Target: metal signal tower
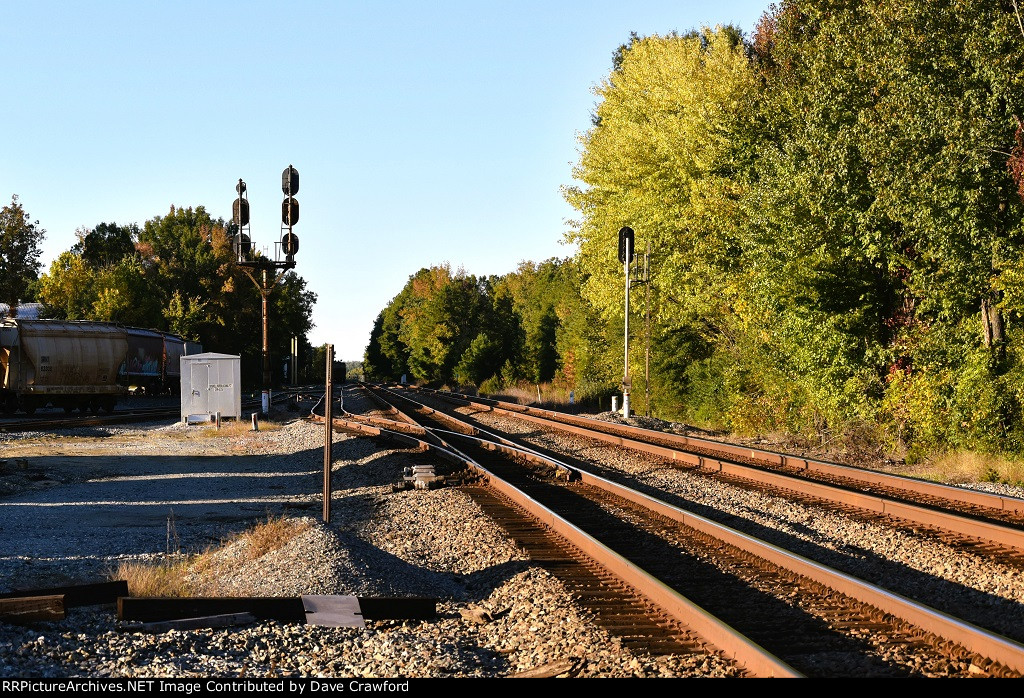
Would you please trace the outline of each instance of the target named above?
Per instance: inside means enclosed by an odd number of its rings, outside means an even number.
[[[292,231],[299,218],[299,203],[294,197],[299,187],[299,174],[290,164],[282,173],[282,189],[285,196],[282,206],[282,221],[280,238],[275,244],[275,256],[273,260],[266,256],[253,252],[251,239],[249,235],[249,203],[246,196],[246,185],[241,178],[235,188],[238,195],[233,205],[233,221],[239,227],[233,241],[236,263],[241,266],[260,292],[262,301],[262,411],[264,415],[269,414],[271,375],[269,345],[268,301],[271,292],[283,276],[285,271],[295,267],[294,257],[299,247],[299,239]],[[261,278],[257,282],[256,273],[258,269]],[[284,259],[279,258],[284,253]]]

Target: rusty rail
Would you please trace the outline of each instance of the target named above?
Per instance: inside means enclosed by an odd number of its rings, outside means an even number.
[[[699,634],[710,644],[720,649],[756,676],[769,677],[801,677],[800,673],[683,596],[540,503],[528,496],[475,461],[467,458],[465,464],[481,475],[488,485],[514,502],[586,554],[664,611]],[[464,434],[454,434],[455,436],[539,462],[560,470],[571,469],[564,464],[518,447],[488,442],[484,439]],[[398,436],[407,441],[419,441],[425,451],[440,448],[406,435],[350,421],[358,433],[374,435],[373,429],[389,437]]]
[[[612,434],[587,426],[578,426],[562,421],[568,415],[548,416],[556,413],[523,406],[510,410],[510,403],[498,403],[503,407],[497,407],[467,396],[455,395],[456,400],[467,405],[511,416],[608,443],[757,482],[881,514],[886,514],[919,524],[941,528],[956,533],[1024,551],[1024,530],[891,499],[877,495],[853,491],[781,473],[762,470],[745,465]],[[769,454],[779,459],[779,463],[791,466],[797,462],[805,464],[805,468],[841,470],[842,476],[851,479],[861,478],[863,482],[904,488],[953,501],[985,506],[1010,511],[1023,511],[1024,501],[1009,497],[978,492],[806,459],[726,445],[721,450],[736,454]],[[628,426],[630,431],[680,443],[684,445],[695,440],[685,437]],[[570,417],[577,422],[598,422],[578,417]],[[448,394],[419,389],[449,399]],[[707,444],[721,444],[701,439],[701,449]],[[608,423],[600,422],[601,430]]]
[[[973,652],[998,662],[1015,671],[1024,673],[1024,645],[981,628],[902,596],[805,558],[716,522],[578,468],[571,468],[585,484],[593,485],[719,540],[828,587],[902,619],[924,630],[952,641]],[[658,592],[657,588],[636,587],[650,597]],[[569,529],[556,529],[568,537],[574,533]],[[556,460],[533,453],[537,456],[569,468]],[[480,440],[474,437],[458,434],[459,438]]]

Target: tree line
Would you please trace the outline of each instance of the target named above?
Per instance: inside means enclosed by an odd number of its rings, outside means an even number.
[[[572,388],[582,396],[609,392],[611,376],[602,362],[608,356],[602,335],[590,331],[598,319],[592,307],[579,295],[579,269],[573,260],[550,259],[541,263],[525,262],[508,275],[479,278],[446,265],[425,268],[412,275],[402,290],[375,319],[362,367],[367,378],[395,380],[402,376],[428,383],[473,386],[491,392],[524,384],[554,384],[564,392]]]
[[[579,392],[610,392],[623,377],[624,280],[615,238],[623,225],[636,230],[637,263],[629,358],[634,409],[742,433],[782,432],[822,440],[862,439],[905,452],[944,448],[1019,451],[1024,447],[1024,369],[1020,320],[1024,305],[1024,127],[1024,26],[1016,2],[892,0],[785,0],[772,7],[749,36],[730,26],[630,39],[614,52],[611,72],[595,90],[598,101],[565,197],[578,213],[565,238],[579,247],[572,259],[527,264],[503,277],[480,279],[442,267],[420,270],[379,315],[364,361],[367,374],[498,387],[521,381],[555,381]]]
[[[77,243],[54,260],[48,269],[40,274],[39,245],[45,233],[29,217],[15,195],[0,215],[0,270],[4,271],[0,293],[15,313],[19,301],[33,300],[42,304],[41,317],[63,320],[94,320],[169,331],[202,344],[205,350],[242,355],[243,383],[258,384],[262,373],[262,300],[258,286],[236,262],[232,244],[234,225],[212,217],[203,207],[171,207],[168,213],[139,224],[102,223],[76,231]],[[316,363],[306,336],[312,326],[312,310],[317,298],[301,277],[291,271],[284,274],[270,295],[269,343],[275,377],[282,378],[281,361],[291,353],[291,337],[300,337],[300,369],[323,376],[323,362]]]

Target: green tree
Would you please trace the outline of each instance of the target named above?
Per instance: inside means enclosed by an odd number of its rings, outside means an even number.
[[[120,226],[115,223],[100,223],[91,230],[80,230],[76,232],[79,240],[70,250],[80,255],[85,263],[94,268],[101,268],[117,264],[125,257],[136,256],[136,244],[140,231],[136,224]]]
[[[55,319],[68,320],[88,319],[97,298],[95,271],[88,266],[77,253],[67,251],[60,254],[51,264],[49,270],[40,277],[38,294],[46,315]]]
[[[159,317],[160,309],[142,263],[137,257],[126,255],[94,272],[95,299],[89,314],[90,319],[120,323],[135,326],[150,327],[158,325],[153,321]]]
[[[270,309],[272,316],[269,329],[269,344],[274,355],[282,358],[290,355],[291,341],[293,337],[304,337],[313,329],[312,314],[317,298],[317,294],[307,289],[307,281],[293,271],[286,271],[274,289],[270,298]]]
[[[46,231],[38,227],[38,221],[32,222],[15,194],[10,204],[0,209],[0,299],[8,305],[10,316],[16,316],[19,303],[37,277],[40,266],[39,258],[41,253],[40,245]]]
[[[421,270],[410,279],[408,297],[400,312],[399,340],[409,349],[409,369],[415,378],[429,382],[446,382],[452,378],[455,367],[478,332],[480,306],[484,297],[475,278],[460,271],[454,275],[446,264]]]
[[[365,374],[368,380],[393,380],[395,376],[404,373],[404,363],[396,370],[391,358],[386,352],[383,344],[385,314],[383,310],[376,318],[364,354],[363,365]]]
[[[223,266],[231,261],[229,245],[225,244],[226,236],[223,221],[214,220],[203,207],[176,208],[172,206],[168,215],[155,217],[145,223],[139,235],[139,249],[154,280],[162,308],[166,307],[175,292],[186,298],[206,299],[219,295],[223,282]]]
[[[634,37],[616,52],[613,71],[596,91],[601,100],[594,115],[593,128],[583,137],[580,161],[573,173],[579,184],[564,189],[565,198],[580,214],[567,240],[580,244],[577,259],[583,298],[599,312],[603,322],[601,341],[575,341],[571,372],[582,371],[607,381],[622,375],[623,351],[624,302],[623,266],[617,259],[617,234],[626,224],[636,230],[637,257],[650,250],[650,280],[643,293],[634,297],[633,309],[651,317],[655,327],[668,332],[681,331],[703,337],[706,342],[730,345],[735,339],[738,307],[743,305],[742,203],[754,154],[749,147],[749,122],[756,121],[759,82],[738,29],[720,26],[679,36]],[[595,331],[573,316],[576,326],[568,335],[581,340]],[[631,376],[643,375],[642,352],[630,353]],[[671,356],[680,371],[703,354]],[[587,346],[603,346],[609,353],[597,356]]]
[[[160,329],[172,328],[191,339],[201,338],[205,346],[222,352],[244,354],[250,358],[244,363],[249,379],[261,352],[261,303],[258,291],[234,263],[229,238],[222,220],[213,219],[203,207],[176,208],[172,206],[168,214],[146,221],[139,234],[138,250],[160,310],[150,325]]]
[[[506,288],[489,283],[485,285],[490,293],[480,304],[479,331],[466,348],[454,370],[454,376],[457,380],[479,386],[484,381],[497,376],[504,382],[514,381],[522,372],[523,350],[523,330],[520,316],[514,307],[512,296]]]
[[[627,224],[637,231],[637,253],[649,246],[659,257],[652,270],[663,317],[679,322],[698,314],[712,322],[721,314],[722,301],[733,295],[728,276],[739,260],[735,236],[739,187],[735,173],[740,162],[735,131],[742,112],[748,108],[756,80],[737,29],[721,28],[679,36],[636,38],[620,51],[619,66],[596,91],[601,100],[595,114],[595,126],[583,137],[581,159],[573,174],[582,185],[565,188],[565,196],[581,216],[567,239],[580,244],[579,263],[587,275],[583,293],[607,318],[622,317],[622,268],[616,257],[618,230]]]
[[[836,3],[798,0],[781,4],[763,27],[758,42],[769,98],[762,113],[770,129],[760,141],[757,184],[749,201],[748,253],[759,290],[751,307],[750,320],[766,330],[776,351],[773,362],[805,389],[810,405],[834,426],[851,417],[872,418],[885,389],[884,415],[905,414],[900,405],[916,399],[916,430],[933,443],[973,447],[1001,439],[1021,404],[1004,378],[1017,365],[1006,324],[1010,287],[999,279],[1021,256],[1021,202],[1014,192],[1012,156],[1021,105],[1022,67],[1021,37],[1016,15],[1011,7],[969,2],[936,4],[917,1]],[[914,438],[914,428],[902,425],[901,438]]]

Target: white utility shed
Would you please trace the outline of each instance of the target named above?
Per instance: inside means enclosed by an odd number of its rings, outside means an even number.
[[[218,411],[222,418],[241,419],[240,356],[212,353],[180,356],[181,378],[181,415],[184,422],[213,421]]]

